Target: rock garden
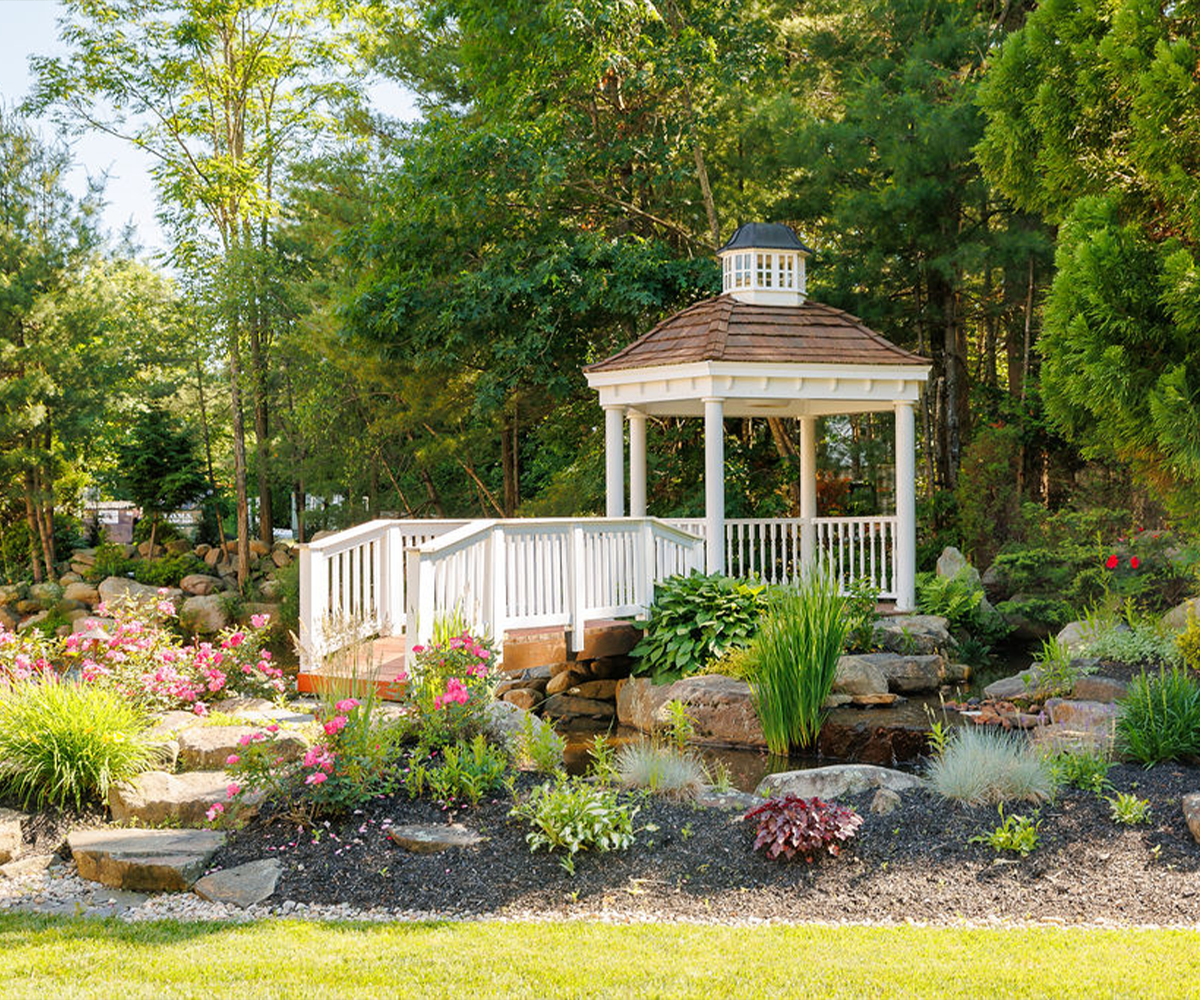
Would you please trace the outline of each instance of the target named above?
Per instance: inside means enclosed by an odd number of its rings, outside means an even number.
[[[79,630],[4,629],[0,642],[0,909],[150,919],[164,916],[242,920],[275,914],[366,918],[568,916],[705,920],[771,919],[1189,924],[1200,914],[1195,888],[1200,862],[1200,627],[1186,605],[1156,617],[1108,601],[1041,642],[1030,665],[1008,676],[977,648],[1013,632],[972,568],[951,549],[921,584],[921,614],[884,615],[869,590],[842,597],[821,577],[787,590],[701,575],[670,580],[632,642],[616,627],[583,656],[549,658],[530,648],[499,664],[497,647],[462,623],[440,622],[433,644],[416,650],[397,701],[381,701],[367,672],[332,674],[316,696],[300,698],[268,645],[274,624],[269,610],[199,630],[176,592],[108,577]],[[752,777],[730,770],[719,746],[755,753],[763,764]]]

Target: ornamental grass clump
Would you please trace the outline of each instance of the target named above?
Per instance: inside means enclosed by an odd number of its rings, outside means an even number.
[[[148,722],[136,706],[114,691],[82,683],[62,681],[49,672],[37,678],[0,686],[0,792],[13,796],[24,807],[82,807],[85,803],[106,800],[111,786],[161,765],[165,758],[164,746],[148,735]]]
[[[1125,754],[1148,767],[1167,760],[1175,760],[1200,754],[1200,682],[1184,668],[1175,667],[1152,674],[1143,674],[1134,678],[1121,705],[1116,725],[1118,744]]]
[[[637,789],[682,800],[694,799],[707,784],[707,773],[703,763],[692,754],[669,745],[657,746],[647,741],[622,746],[616,753],[615,768],[619,782],[626,788]]]
[[[828,574],[819,572],[810,574],[795,590],[778,591],[751,647],[752,666],[750,684],[768,748],[772,753],[785,754],[793,747],[805,749],[814,745],[827,712],[824,706],[833,685],[846,634],[845,601],[839,596],[835,580]]]
[[[957,730],[947,741],[944,751],[930,763],[927,775],[933,788],[942,797],[968,806],[997,805],[1009,801],[1041,802],[1051,798],[1055,789],[1055,779],[1047,762],[1023,735],[964,728]]]

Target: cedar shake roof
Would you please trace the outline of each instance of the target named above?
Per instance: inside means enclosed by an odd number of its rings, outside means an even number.
[[[696,303],[661,322],[642,337],[610,357],[584,368],[587,373],[708,361],[820,364],[928,365],[928,360],[894,345],[842,310],[810,301],[796,307],[742,303],[728,293]]]

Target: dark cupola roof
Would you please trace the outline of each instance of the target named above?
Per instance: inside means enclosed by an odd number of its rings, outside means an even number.
[[[791,250],[813,255],[813,250],[800,241],[793,229],[785,224],[756,222],[742,225],[733,234],[718,250],[718,254],[733,250],[752,249]]]

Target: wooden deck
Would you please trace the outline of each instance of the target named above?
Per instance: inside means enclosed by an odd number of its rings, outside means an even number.
[[[509,630],[505,634],[502,670],[511,673],[531,667],[552,665],[570,659],[593,659],[626,654],[641,634],[626,620],[603,619],[588,621],[585,626],[584,648],[572,654],[568,654],[565,628],[526,628]],[[405,674],[406,638],[402,635],[375,638],[370,647],[371,668],[377,696],[385,700],[399,700],[403,695],[403,678]],[[331,675],[324,670],[313,672],[301,672],[297,679],[299,693],[316,693]]]

